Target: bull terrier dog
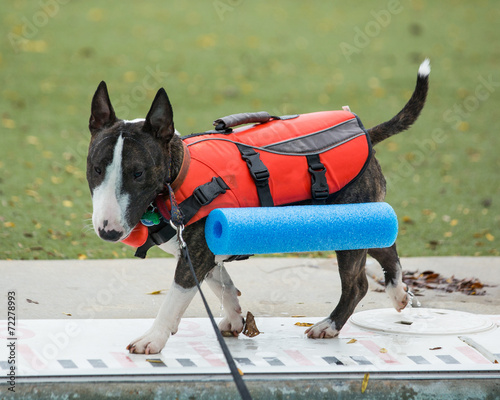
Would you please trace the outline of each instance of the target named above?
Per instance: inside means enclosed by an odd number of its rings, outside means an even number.
[[[126,239],[140,221],[145,212],[159,194],[164,193],[166,183],[174,181],[181,174],[185,152],[182,138],[174,128],[173,111],[167,94],[163,88],[159,89],[148,113],[144,119],[123,120],[116,117],[105,82],[101,82],[92,99],[89,126],[91,137],[87,162],[87,178],[92,197],[93,209],[92,221],[96,234],[105,241],[116,242]],[[335,338],[368,290],[368,283],[364,267],[368,254],[379,262],[384,271],[386,290],[396,310],[402,311],[410,300],[406,285],[402,281],[402,270],[395,244],[387,248],[337,251],[337,259],[342,288],[340,300],[330,315],[305,331],[308,338]],[[151,328],[140,337],[130,342],[127,348],[131,353],[158,354],[164,347],[170,335],[176,333],[182,316],[197,291],[194,278],[185,259],[180,255],[177,235],[158,247],[178,257],[174,280]],[[223,266],[215,268],[221,261],[208,248],[204,235],[205,217],[187,226],[183,233],[198,280],[206,282],[222,302],[225,315],[219,325],[219,329],[237,336],[243,329],[244,323],[238,298],[240,294]],[[391,119],[367,130],[372,146],[407,129],[415,122],[424,106],[428,90],[429,61],[425,60],[418,69],[416,86],[411,97],[401,111]],[[385,200],[386,182],[376,157],[371,157],[361,176],[336,196],[327,199],[327,204],[378,202]],[[148,231],[154,232],[155,227],[151,226]]]

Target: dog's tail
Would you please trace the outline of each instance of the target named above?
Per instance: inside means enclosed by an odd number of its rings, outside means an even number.
[[[374,145],[390,137],[407,129],[415,122],[424,106],[428,90],[428,77],[430,73],[430,63],[429,59],[425,59],[419,67],[416,86],[411,98],[400,112],[390,120],[371,128],[368,131],[372,144]]]

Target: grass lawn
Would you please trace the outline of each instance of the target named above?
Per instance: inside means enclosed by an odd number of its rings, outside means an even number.
[[[428,56],[432,64],[430,95],[422,116],[411,130],[377,145],[377,154],[389,184],[387,200],[398,213],[400,228],[398,247],[401,256],[466,255],[499,255],[500,231],[500,121],[497,114],[500,103],[500,48],[497,41],[500,4],[496,1],[361,1],[357,2],[251,1],[135,2],[130,1],[18,0],[14,2],[2,0],[0,31],[0,259],[36,259],[132,257],[133,250],[124,245],[108,244],[98,239],[91,228],[91,200],[85,176],[90,100],[100,80],[106,81],[119,118],[144,117],[158,88],[165,87],[173,104],[177,129],[184,134],[206,130],[217,117],[238,112],[266,110],[274,114],[302,113],[340,108],[347,103],[368,128],[390,118],[400,110],[413,90],[419,63]],[[164,256],[156,248],[149,255]]]

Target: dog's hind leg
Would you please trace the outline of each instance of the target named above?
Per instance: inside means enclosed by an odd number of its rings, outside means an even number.
[[[395,309],[399,312],[405,308],[409,302],[410,298],[406,284],[402,282],[402,270],[395,243],[393,246],[387,248],[373,249],[368,250],[369,255],[379,262],[384,272],[385,280],[386,290],[393,304]]]
[[[329,317],[315,324],[305,332],[309,338],[332,338],[337,336],[341,329],[353,312],[358,303],[365,295],[368,289],[368,283],[365,270],[365,266],[367,250],[350,250],[348,251],[337,251],[337,259],[341,281],[342,293],[338,304]]]
[[[221,261],[217,263],[216,267],[206,275],[205,280],[214,293],[215,293],[221,302],[225,316],[219,324],[219,329],[224,333],[228,332],[235,336],[237,336],[243,329],[244,321],[241,315],[241,307],[239,303],[238,297],[242,294],[235,286]]]

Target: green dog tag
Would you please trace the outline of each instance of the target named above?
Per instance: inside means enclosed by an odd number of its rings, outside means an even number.
[[[160,216],[156,213],[152,211],[146,211],[141,218],[141,223],[146,226],[150,226],[157,225],[160,223]]]

